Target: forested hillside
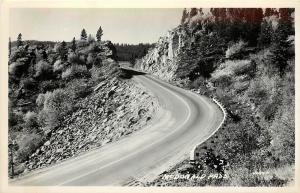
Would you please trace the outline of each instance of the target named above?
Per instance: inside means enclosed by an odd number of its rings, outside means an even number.
[[[10,177],[41,167],[45,167],[94,148],[103,146],[108,143],[115,141],[141,128],[151,119],[153,114],[157,109],[157,102],[155,98],[146,92],[144,88],[125,78],[119,69],[116,60],[116,49],[110,41],[101,41],[103,31],[100,26],[95,39],[92,35],[87,36],[86,29],[82,29],[80,41],[73,38],[71,42],[23,41],[22,33],[18,36],[17,41],[9,43],[9,159],[9,173]]]
[[[153,74],[171,83],[221,101],[227,110],[228,115],[225,123],[219,131],[207,141],[198,147],[201,151],[201,157],[195,165],[190,165],[187,160],[163,174],[156,180],[147,185],[171,186],[220,185],[249,186],[281,186],[293,183],[294,176],[295,150],[295,65],[294,28],[294,9],[283,8],[277,9],[269,8],[265,9],[257,8],[223,8],[201,9],[192,8],[184,10],[180,25],[169,32],[168,36],[160,38],[155,45],[141,61],[137,63],[135,67]],[[195,174],[200,176],[204,174],[208,175],[213,173],[218,174],[221,178],[185,179],[165,178],[165,175]]]
[[[134,64],[136,59],[139,59],[145,56],[150,48],[154,46],[151,44],[145,44],[141,43],[136,45],[128,44],[121,44],[117,43],[113,45],[115,46],[117,53],[117,60],[120,61],[127,61],[133,64]]]

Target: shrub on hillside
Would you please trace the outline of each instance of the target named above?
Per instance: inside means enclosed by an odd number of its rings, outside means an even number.
[[[76,99],[85,97],[92,92],[92,88],[91,87],[87,82],[87,80],[83,79],[75,79],[68,83],[68,87],[66,88],[70,94],[73,99]]]
[[[93,64],[95,56],[91,53],[89,53],[87,59],[87,64]]]
[[[89,53],[87,59],[87,63],[86,61],[87,66],[89,69],[92,68],[93,65],[95,61],[95,57],[97,56],[93,55],[95,54]]]
[[[266,121],[270,121],[270,120],[274,119],[274,117],[278,109],[281,104],[281,98],[280,94],[277,94],[269,96],[269,100],[268,100],[264,102],[266,103],[262,104],[261,109],[263,116]]]
[[[72,52],[72,54],[71,52],[68,56],[68,62],[72,64],[76,64],[83,65],[85,64],[85,59],[83,55],[79,55]]]
[[[246,60],[242,60],[238,62],[232,67],[232,69],[235,75],[239,76],[240,75],[247,74],[251,76],[253,76],[256,70],[256,63],[253,61]]]
[[[68,80],[76,78],[90,77],[90,72],[88,71],[86,66],[80,65],[75,65],[77,64],[73,65],[65,70],[62,74],[62,78]]]
[[[25,114],[24,119],[24,126],[27,130],[28,132],[32,132],[37,133],[37,131],[39,124],[38,126],[37,114],[34,112],[29,111]]]
[[[35,66],[35,72],[36,72],[34,76],[37,78],[47,79],[48,78],[52,76],[52,71],[53,69],[51,65],[47,62],[44,60],[42,60],[38,62]]]
[[[36,151],[36,150],[41,144],[43,140],[42,136],[38,134],[34,133],[22,133],[19,135],[19,139],[15,140],[18,142],[19,149],[17,152],[17,158],[16,158],[19,162],[23,162],[27,160],[30,155]]]
[[[9,107],[8,120],[9,128],[14,128],[12,127],[17,126],[19,127],[22,123],[23,125],[24,121],[23,117],[24,117],[23,113],[19,111],[15,112],[10,108]],[[18,127],[17,129],[19,129]]]
[[[205,78],[204,78],[200,76],[201,77],[199,77],[193,81],[191,82],[190,87],[192,89],[196,89],[205,87]]]
[[[259,81],[253,81],[252,83],[251,81],[249,88],[247,92],[248,98],[253,99],[253,100],[257,105],[259,102],[260,101],[265,101],[266,99],[269,95],[269,94],[262,83]]]
[[[211,78],[212,76],[211,81],[219,84],[220,85],[227,86],[231,84],[233,78],[237,76],[242,76],[247,75],[252,76],[255,74],[256,68],[256,64],[254,61],[246,60],[228,60],[220,65],[218,69],[214,72],[212,73]]]
[[[25,64],[23,62],[17,61],[12,63],[9,66],[9,71],[8,69],[9,74],[16,77],[20,77],[23,72],[24,66]]]
[[[40,82],[39,87],[40,92],[42,93],[46,93],[48,91],[53,91],[55,89],[59,88],[60,86],[59,82],[52,80],[48,80]]]
[[[89,46],[89,42],[88,42],[85,40],[79,40],[77,43],[77,47],[80,48]]]
[[[239,93],[240,93],[248,89],[249,85],[249,83],[248,82],[244,82],[236,81],[234,84],[234,88],[238,94]]]
[[[36,104],[39,108],[43,107],[45,99],[45,95],[47,94],[51,94],[48,92],[44,94],[42,93],[39,94],[36,100]]]
[[[225,57],[228,58],[233,58],[238,57],[239,53],[240,55],[241,53],[247,44],[248,43],[243,42],[245,41],[240,40],[240,41],[236,43],[229,47],[228,48],[226,51],[226,53]]]
[[[18,48],[17,50],[13,51],[12,52],[10,56],[10,62],[16,62],[19,58],[23,58],[26,57],[27,53],[27,51],[22,47]]]
[[[65,65],[63,64],[61,60],[56,60],[53,66],[53,71],[56,72],[61,72],[63,69]]]
[[[215,84],[219,86],[224,87],[229,86],[232,82],[232,74],[231,74],[228,72],[221,70],[219,71],[217,71],[212,74],[211,81]]]
[[[64,117],[66,115],[71,112],[72,108],[73,108],[72,99],[70,95],[66,90],[61,89],[57,89],[52,92],[49,92],[44,95],[44,106],[42,110],[39,114],[39,121],[44,124],[42,125],[45,127],[51,128],[52,129],[56,127],[60,124]]]
[[[36,82],[31,78],[26,78],[22,80],[21,81],[21,87],[27,90],[32,90],[36,88],[37,84],[37,82]]]

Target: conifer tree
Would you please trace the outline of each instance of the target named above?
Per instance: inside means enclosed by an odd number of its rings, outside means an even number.
[[[85,29],[83,29],[81,33],[81,40],[87,40],[87,34]]]
[[[101,38],[103,34],[103,30],[102,30],[101,26],[100,26],[96,34],[97,41],[100,42],[101,42]]]
[[[265,20],[264,20],[261,25],[261,31],[259,35],[258,42],[259,47],[264,47],[269,46],[272,40],[273,30],[272,25],[268,22]]]
[[[73,52],[75,52],[77,47],[76,48],[76,43],[75,36],[72,41],[72,43],[71,48]]]
[[[22,34],[20,32],[17,38],[17,47],[24,45],[23,44],[22,38]]]
[[[273,35],[272,40],[271,52],[272,54],[270,58],[270,63],[274,65],[275,68],[277,68],[281,77],[284,75],[285,69],[288,64],[287,62],[290,56],[288,51],[289,47],[289,43],[287,41],[288,36],[291,35],[291,24],[287,22],[284,20],[279,20],[279,22],[276,30]]]
[[[67,56],[68,50],[67,49],[67,45],[65,41],[63,41],[60,46],[59,51],[60,56],[62,61],[66,61],[67,60]]]

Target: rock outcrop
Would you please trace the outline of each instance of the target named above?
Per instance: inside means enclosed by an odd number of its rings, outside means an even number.
[[[180,64],[179,59],[180,59],[179,55],[184,52],[188,49],[191,49],[191,45],[195,42],[197,26],[211,21],[213,18],[209,10],[204,11],[201,9],[196,9],[185,9],[182,18],[181,25],[169,31],[167,35],[159,38],[153,49],[149,50],[147,55],[144,58],[137,62],[136,67],[144,71],[149,72],[155,75],[164,80],[169,81],[176,78],[176,73]],[[204,26],[202,30],[206,30]]]
[[[178,27],[168,32],[167,36],[163,37],[160,37],[154,48],[150,50],[146,56],[136,64],[136,67],[141,69],[143,71],[150,72],[155,75],[165,80],[171,80],[174,75],[176,71],[177,67],[176,65],[171,65],[175,62],[176,57],[186,42],[184,39],[186,38],[187,34],[184,28]]]

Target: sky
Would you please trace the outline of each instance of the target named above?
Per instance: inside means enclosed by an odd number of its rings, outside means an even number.
[[[15,8],[10,10],[9,21],[9,33],[12,41],[16,40],[19,33],[22,33],[23,40],[64,41],[71,41],[74,36],[78,40],[82,29],[85,28],[88,34],[95,35],[100,25],[103,30],[103,40],[110,40],[114,43],[128,43],[132,44],[143,43],[153,43],[157,41],[159,37],[164,35],[171,29],[179,25],[183,9],[179,9],[175,8],[171,9],[165,9],[161,8],[155,9],[146,8],[128,9],[117,8],[113,9],[87,9],[79,8],[75,9],[55,8]]]

